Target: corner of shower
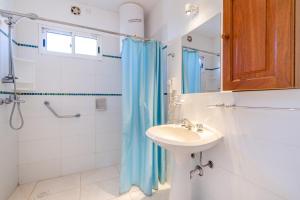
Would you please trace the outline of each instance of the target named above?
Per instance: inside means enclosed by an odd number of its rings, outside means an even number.
[[[21,109],[21,104],[26,102],[25,101],[21,99],[17,93],[16,81],[17,77],[15,75],[15,71],[14,67],[12,47],[13,43],[12,32],[13,26],[23,17],[14,17],[11,15],[2,14],[2,16],[8,18],[5,21],[8,27],[8,47],[9,71],[8,75],[2,78],[1,81],[4,84],[13,84],[13,90],[12,94],[10,94],[8,98],[2,100],[3,103],[8,104],[12,104],[12,108],[9,119],[9,124],[12,130],[19,130],[23,128],[24,124],[24,120]],[[17,125],[14,124],[14,118],[13,120],[16,110],[20,118],[20,123]]]

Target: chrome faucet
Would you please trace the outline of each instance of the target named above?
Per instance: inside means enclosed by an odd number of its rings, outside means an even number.
[[[184,127],[188,129],[189,130],[191,130],[194,126],[194,124],[189,120],[185,118],[182,120],[182,127]]]
[[[189,120],[185,118],[181,121],[181,126],[188,129],[188,130],[192,130],[193,129],[198,132],[202,132],[204,128],[203,124],[194,124]]]

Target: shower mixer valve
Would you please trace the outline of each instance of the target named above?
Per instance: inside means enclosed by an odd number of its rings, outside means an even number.
[[[0,105],[6,104],[10,104],[14,101],[9,97],[7,98],[2,99],[1,97],[0,101]]]
[[[19,98],[21,97],[17,96],[15,98],[15,95],[10,95],[9,97],[2,99],[4,98],[0,98],[0,105],[7,104],[16,103],[20,104],[21,103],[25,103],[26,101]]]
[[[7,104],[11,104],[13,101],[11,97],[7,98],[5,98],[4,103]]]

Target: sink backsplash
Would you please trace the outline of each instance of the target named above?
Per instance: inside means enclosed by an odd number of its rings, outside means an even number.
[[[296,186],[300,184],[300,160],[299,156],[300,150],[300,136],[299,132],[300,128],[300,111],[248,109],[236,108],[232,109],[228,108],[215,108],[209,107],[209,105],[222,104],[230,105],[234,104],[248,106],[300,107],[300,90],[284,90],[286,91],[236,92],[197,94],[183,95],[184,103],[182,107],[182,117],[194,121],[201,122],[223,133],[225,139],[215,148],[208,151],[204,154],[204,158],[214,160],[216,168],[207,175],[205,179],[195,179],[194,190],[195,199],[232,199],[255,199],[254,195],[268,199],[300,199],[300,195]],[[287,96],[293,97],[287,101]],[[217,187],[219,192],[214,192]]]

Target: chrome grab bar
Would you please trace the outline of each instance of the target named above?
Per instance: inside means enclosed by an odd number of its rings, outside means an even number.
[[[53,114],[55,117],[60,118],[78,118],[82,115],[81,114],[69,115],[61,115],[57,114],[57,113],[51,106],[49,101],[45,101],[44,104]]]

